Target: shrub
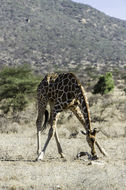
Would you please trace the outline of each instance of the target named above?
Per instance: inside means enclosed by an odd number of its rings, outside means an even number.
[[[124,90],[125,94],[126,92],[126,87]]]
[[[0,73],[0,101],[2,101],[1,109],[2,109],[4,113],[8,113],[11,109],[14,112],[20,111],[24,109],[28,103],[29,102],[27,97],[31,95],[33,96],[35,94],[36,88],[37,85],[39,81],[39,77],[33,75],[32,69],[29,66],[25,65],[24,66],[12,67],[4,67]]]
[[[113,77],[111,72],[108,72],[103,76],[104,75],[100,76],[100,77],[98,81],[94,87],[94,89],[93,93],[95,94],[100,93],[102,95],[106,94],[113,90],[114,88],[114,82]]]

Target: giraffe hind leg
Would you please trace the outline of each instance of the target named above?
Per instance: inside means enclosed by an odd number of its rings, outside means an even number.
[[[37,154],[39,155],[41,151],[41,127],[43,118],[42,114],[38,113],[38,116],[36,121],[37,131]]]
[[[42,160],[44,156],[46,149],[53,135],[54,137],[55,135],[56,144],[57,142],[58,151],[62,158],[63,157],[64,157],[61,146],[59,141],[58,134],[56,128],[57,119],[58,113],[54,113],[52,117],[51,127],[49,131],[47,139],[41,153],[39,154],[38,159],[38,160]]]
[[[41,102],[38,102],[38,114],[36,122],[37,132],[37,151],[38,157],[40,155],[41,151],[41,134],[42,128],[43,116],[44,112],[45,114],[46,102],[42,105],[41,106]]]
[[[38,160],[43,160],[46,149],[53,135],[53,128],[51,127],[49,131],[47,139],[43,148],[37,159]]]

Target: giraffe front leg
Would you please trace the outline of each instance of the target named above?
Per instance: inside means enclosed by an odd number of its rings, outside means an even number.
[[[65,158],[65,155],[63,153],[62,148],[60,144],[59,138],[58,135],[57,130],[56,128],[55,135],[55,139],[57,144],[58,152],[61,156],[61,158]]]
[[[57,146],[58,150],[59,155],[60,153],[61,158],[64,158],[65,156],[63,153],[61,145],[59,139],[57,129],[57,123],[58,117],[60,113],[62,110],[61,108],[56,111],[55,112],[56,108],[54,106],[54,111],[52,112],[53,114],[52,113],[52,118],[56,118],[54,119],[53,120],[53,128],[55,129],[53,134],[54,134]]]
[[[82,114],[80,109],[78,105],[74,105],[70,107],[70,109],[74,114],[83,126],[85,127],[85,121],[83,117],[83,114]]]

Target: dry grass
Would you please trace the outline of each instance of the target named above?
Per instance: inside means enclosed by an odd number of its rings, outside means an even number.
[[[11,188],[28,190],[31,189],[39,190],[40,189],[63,189],[61,190],[69,189],[73,190],[77,189],[81,190],[84,189],[88,190],[89,189],[114,189],[125,189],[126,186],[125,181],[126,174],[125,172],[126,168],[125,155],[126,148],[125,147],[125,138],[111,139],[112,138],[102,140],[99,134],[99,138],[103,148],[104,146],[110,157],[104,158],[99,154],[100,158],[98,162],[92,162],[92,166],[86,157],[79,159],[81,160],[76,159],[76,155],[80,150],[89,151],[86,141],[78,136],[76,139],[61,138],[61,142],[67,159],[66,161],[59,158],[57,151],[56,146],[54,139],[50,143],[46,153],[44,161],[40,162],[35,162],[36,154],[36,148],[35,137],[32,130],[31,135],[27,137],[22,135],[17,137],[13,134],[5,135],[4,136],[0,135],[0,145],[5,138],[5,146],[0,147],[1,151],[0,156],[3,159],[0,163],[0,185],[1,183],[0,189],[11,189]],[[45,141],[46,135],[43,135],[42,144]],[[11,141],[8,140],[11,139]]]
[[[122,190],[126,189],[126,147],[125,145],[126,129],[124,112],[118,108],[120,100],[126,102],[126,98],[122,92],[118,97],[119,92],[117,88],[111,99],[113,103],[108,107],[107,106],[101,116],[106,120],[104,121],[96,121],[92,123],[94,127],[101,129],[101,133],[96,136],[109,155],[108,157],[104,157],[97,151],[100,158],[97,162],[91,162],[86,156],[79,159],[76,158],[77,153],[81,151],[85,151],[89,152],[90,150],[84,137],[80,133],[75,136],[70,135],[76,132],[79,132],[82,127],[75,117],[68,112],[63,114],[58,124],[58,130],[62,147],[66,156],[66,160],[60,158],[57,152],[56,144],[54,138],[51,141],[46,151],[45,159],[41,162],[35,162],[36,156],[36,138],[35,117],[32,117],[32,121],[26,124],[26,122],[20,121],[20,124],[16,123],[10,124],[3,122],[0,129],[1,130],[0,137],[0,190],[38,190],[42,189],[47,190],[88,190],[92,189],[103,190]],[[104,105],[103,104],[105,100],[99,99],[96,103],[92,103],[91,112],[92,117],[100,116],[100,112]],[[47,137],[48,129],[47,129],[42,136],[42,143],[43,145]],[[26,111],[25,117],[28,118],[27,113]],[[24,113],[19,116],[24,117]],[[36,116],[35,111],[34,114]]]

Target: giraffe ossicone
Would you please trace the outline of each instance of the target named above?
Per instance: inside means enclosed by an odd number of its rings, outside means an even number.
[[[84,127],[86,131],[86,139],[91,150],[92,157],[97,158],[95,148],[95,143],[103,155],[105,153],[95,138],[97,130],[92,130],[91,124],[91,120],[90,116],[89,107],[86,95],[84,89],[79,80],[73,73],[65,73],[59,74],[53,73],[51,74],[47,74],[43,79],[38,86],[37,90],[38,110],[38,116],[36,121],[37,131],[37,152],[38,156],[37,160],[42,160],[44,156],[47,147],[53,135],[55,138],[58,150],[58,152],[61,156],[63,158],[64,156],[61,145],[59,139],[56,126],[59,113],[61,113],[63,110],[70,109],[75,115]],[[42,150],[41,149],[41,132],[46,126],[48,119],[48,114],[46,108],[47,104],[51,105],[50,106],[50,125],[51,125],[46,142]],[[45,121],[42,127],[43,117],[45,114]]]

